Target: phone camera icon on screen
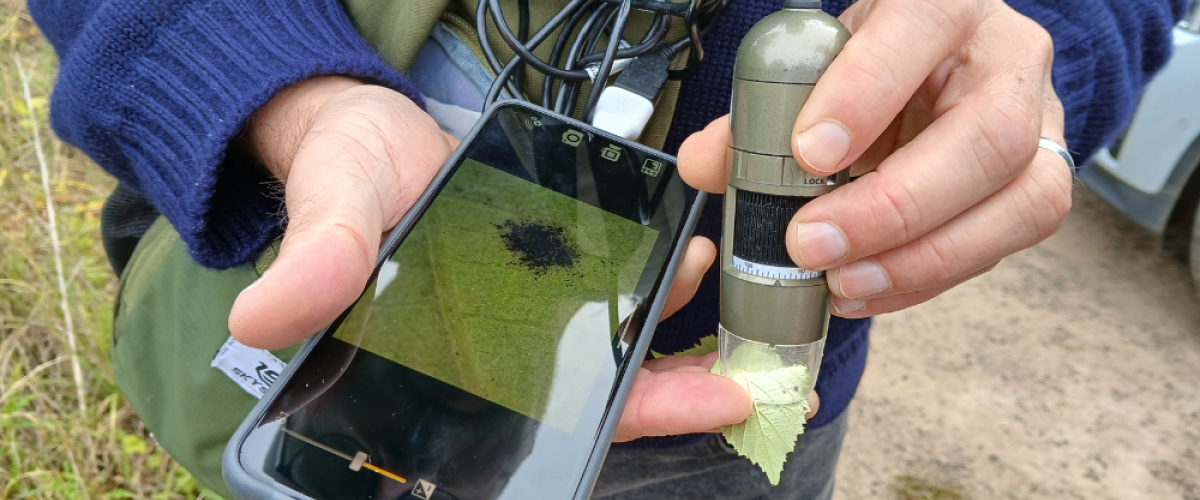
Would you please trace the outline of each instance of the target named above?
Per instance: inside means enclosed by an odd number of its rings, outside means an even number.
[[[647,158],[644,162],[641,168],[641,172],[645,175],[652,177],[658,177],[662,172],[664,165],[662,162],[652,158]]]
[[[578,146],[582,142],[583,138],[583,133],[578,131],[569,129],[563,133],[562,142],[567,145],[573,147]]]
[[[619,160],[621,153],[621,148],[615,145],[610,145],[600,150],[600,156],[604,159],[613,162],[615,162]]]

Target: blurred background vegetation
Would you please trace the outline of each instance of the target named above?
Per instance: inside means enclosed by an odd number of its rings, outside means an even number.
[[[26,13],[22,0],[0,0],[0,499],[43,498],[49,499],[190,498],[215,496],[203,489],[156,445],[121,396],[108,362],[109,330],[117,282],[107,262],[100,239],[100,209],[115,182],[77,150],[59,141],[48,128],[48,101],[58,67],[55,54]],[[57,225],[49,225],[50,210],[55,212]]]

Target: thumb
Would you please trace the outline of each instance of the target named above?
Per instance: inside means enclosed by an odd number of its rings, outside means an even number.
[[[731,379],[710,373],[710,368],[717,358],[716,352],[703,357],[687,356],[670,356],[645,362],[638,372],[614,436],[614,442],[627,441],[645,436],[677,435],[700,432],[709,432],[720,426],[745,421],[754,407],[749,394],[741,385]]]
[[[263,276],[239,295],[230,314],[229,327],[234,338],[248,346],[271,349],[289,346],[323,329],[360,296],[376,263],[382,231],[391,228],[418,197],[450,153],[448,145],[434,122],[405,97],[385,89],[362,87],[337,96],[322,108],[302,143],[288,172],[285,193],[289,221],[278,257]],[[392,138],[403,138],[406,145],[420,145],[400,150],[392,144]]]
[[[274,349],[291,345],[315,333],[328,324],[360,295],[373,267],[380,239],[378,207],[370,207],[360,192],[330,182],[331,188],[324,193],[312,195],[310,202],[314,210],[294,219],[285,236],[277,259],[262,277],[239,295],[230,313],[229,326],[232,335],[243,344],[257,348]],[[351,206],[343,205],[341,211],[315,207],[330,204],[333,196],[358,201]]]
[[[731,132],[730,127],[729,116],[727,115],[713,121],[702,130],[690,135],[680,147],[677,155],[679,173],[686,183],[699,190],[714,193],[725,193],[727,179],[726,160]]]

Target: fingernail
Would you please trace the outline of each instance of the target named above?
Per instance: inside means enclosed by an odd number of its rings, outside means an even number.
[[[844,299],[834,296],[831,299],[831,303],[836,313],[841,314],[847,314],[859,311],[864,309],[867,301],[859,299]]]
[[[806,222],[798,225],[795,235],[796,241],[796,248],[803,262],[799,264],[806,269],[817,270],[848,255],[848,243],[845,237],[837,227],[827,222]]]
[[[841,267],[837,277],[839,286],[843,295],[851,300],[887,291],[891,286],[890,281],[882,267],[873,261],[865,260],[851,263]]]
[[[841,126],[833,122],[822,122],[802,132],[796,139],[796,148],[802,162],[820,172],[834,173],[850,151],[850,138],[847,131]]]

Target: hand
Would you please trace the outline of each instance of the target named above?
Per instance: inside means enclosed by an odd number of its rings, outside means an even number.
[[[613,440],[618,443],[646,436],[661,436],[703,432],[719,432],[719,426],[744,422],[749,416],[754,406],[747,391],[731,379],[709,373],[717,358],[717,352],[704,356],[670,356],[645,362],[639,370]],[[811,409],[805,417],[811,419],[819,409],[819,398],[814,390],[808,399]]]
[[[360,296],[377,258],[382,234],[393,227],[424,191],[458,142],[440,131],[436,123],[407,97],[387,89],[340,77],[317,77],[287,88],[254,115],[247,130],[246,145],[283,184],[288,222],[278,257],[263,276],[239,295],[228,318],[232,336],[247,346],[272,349],[292,345],[323,329]],[[696,238],[689,245],[666,302],[665,317],[684,305],[694,294],[701,277],[715,257],[716,248],[708,239]]]
[[[1072,174],[1059,156],[1036,149],[1039,135],[1063,143],[1063,111],[1051,84],[1053,44],[1044,28],[1008,7],[1002,0],[861,0],[840,17],[854,35],[817,84],[794,125],[793,153],[804,170],[822,176],[847,168],[863,177],[802,207],[791,222],[787,243],[791,259],[805,269],[826,270],[835,314],[845,317],[863,317],[899,310],[927,300],[992,268],[1004,257],[1044,240],[1060,227],[1070,209]],[[724,192],[728,118],[722,118],[687,140],[679,152],[680,171],[691,185],[711,192]]]

